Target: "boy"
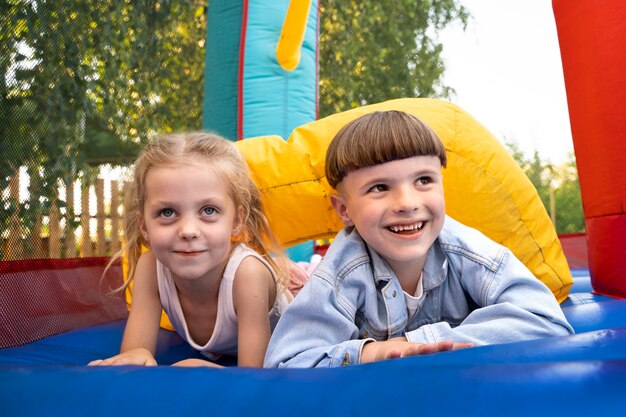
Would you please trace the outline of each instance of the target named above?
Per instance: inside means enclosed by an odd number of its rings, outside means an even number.
[[[265,361],[265,367],[333,367],[481,345],[573,334],[553,294],[506,248],[492,241],[476,230],[463,225],[445,215],[442,169],[447,164],[444,145],[432,130],[412,115],[397,111],[368,113],[349,123],[339,131],[329,146],[326,158],[326,174],[329,184],[339,193],[331,197],[331,203],[346,227],[339,233],[307,284],[282,316],[271,339]]]

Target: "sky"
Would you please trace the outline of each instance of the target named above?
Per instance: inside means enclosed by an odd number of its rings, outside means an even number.
[[[569,153],[573,153],[573,147],[559,47],[551,0],[459,0],[473,14],[464,32],[460,23],[447,28],[439,34],[439,40],[443,45],[443,57],[446,67],[444,83],[456,90],[456,95],[451,100],[475,118],[502,142],[515,142],[527,156],[532,156],[536,149],[541,159],[557,164],[565,163]]]

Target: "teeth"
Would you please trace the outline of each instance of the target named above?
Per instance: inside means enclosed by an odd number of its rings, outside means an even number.
[[[411,225],[406,225],[390,226],[389,229],[394,232],[411,231],[416,230],[420,230],[423,226],[423,221],[422,223],[421,221]]]

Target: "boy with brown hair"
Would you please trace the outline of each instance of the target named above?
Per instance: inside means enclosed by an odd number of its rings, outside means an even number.
[[[494,242],[475,229],[465,226],[446,216],[442,169],[447,163],[445,147],[436,134],[416,117],[400,111],[368,113],[350,122],[339,131],[329,146],[326,158],[326,175],[329,183],[338,193],[331,196],[331,203],[346,227],[337,236],[311,278],[281,318],[270,341],[265,361],[265,367],[329,367],[354,364],[488,344],[504,343],[573,333],[552,293],[506,248]]]

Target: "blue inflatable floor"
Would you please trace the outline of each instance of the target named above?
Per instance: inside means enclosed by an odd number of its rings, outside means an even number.
[[[3,416],[81,416],[140,415],[159,416],[182,415],[254,415],[343,416],[347,415],[520,416],[572,416],[621,415],[624,411],[623,395],[626,391],[626,301],[596,296],[587,291],[588,277],[577,278],[572,295],[561,307],[576,330],[577,335],[476,348],[336,369],[263,370],[231,367],[226,369],[158,367],[85,367],[88,361],[117,354],[125,322],[123,320],[75,330],[17,347],[0,349],[0,407]],[[195,354],[175,333],[161,330],[157,359],[160,364],[168,364]],[[235,360],[225,360],[224,365],[233,365]]]

